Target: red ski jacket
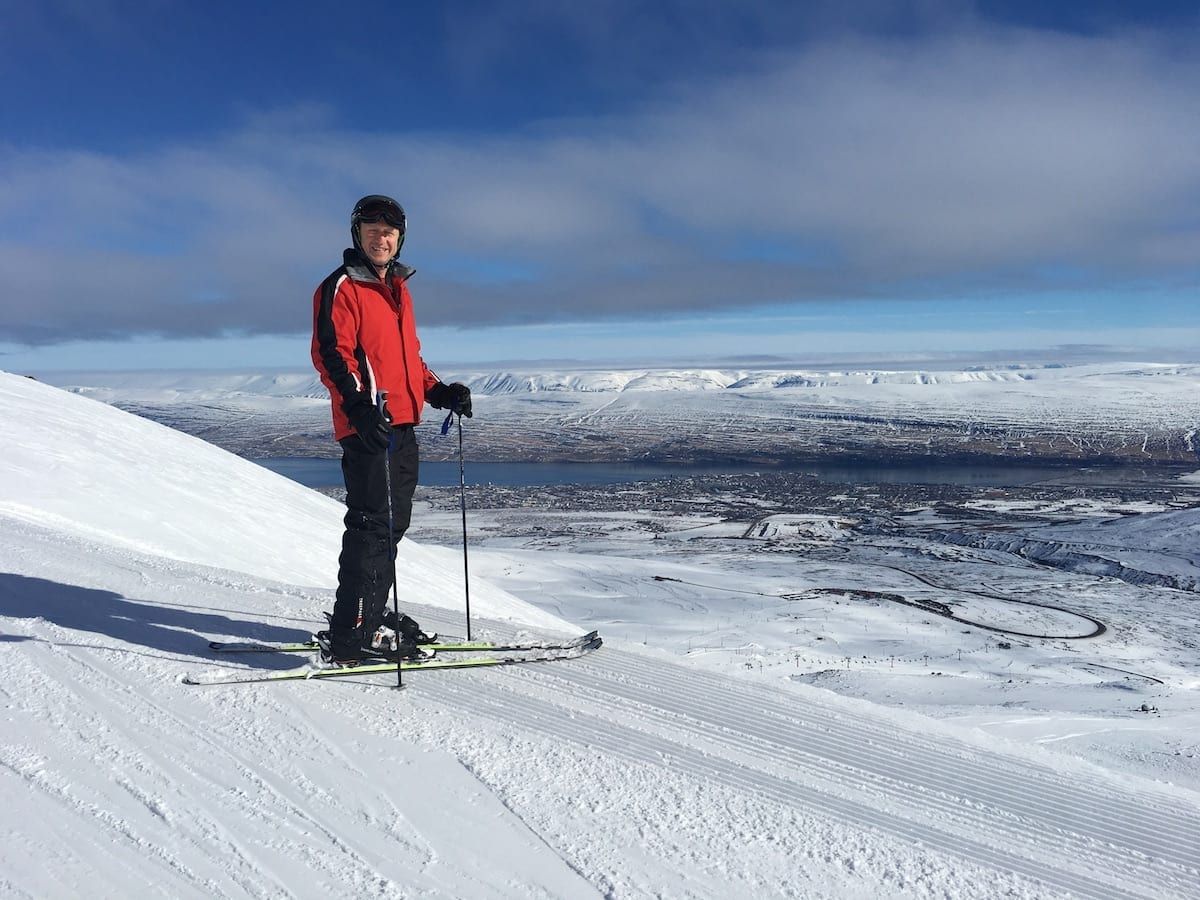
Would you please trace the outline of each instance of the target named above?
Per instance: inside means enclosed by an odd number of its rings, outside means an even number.
[[[315,291],[312,359],[324,385],[330,390],[335,440],[340,440],[356,432],[345,414],[345,403],[364,391],[374,404],[380,392],[387,392],[387,406],[393,425],[416,424],[420,421],[426,391],[440,380],[425,364],[421,356],[410,295],[405,282],[416,270],[394,261],[382,280],[355,250],[345,250],[343,265],[328,276]]]

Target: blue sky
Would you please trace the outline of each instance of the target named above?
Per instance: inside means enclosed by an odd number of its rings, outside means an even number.
[[[13,370],[184,366],[304,368],[313,287],[340,262],[350,206],[361,193],[388,192],[405,204],[411,224],[403,258],[419,270],[412,284],[427,360],[435,365],[542,359],[654,361],[1036,349],[1085,343],[1144,353],[1192,352],[1200,343],[1200,15],[1194,3],[740,2],[438,3],[367,10],[320,2],[196,4],[174,0],[49,0],[36,4],[0,3],[0,367]]]

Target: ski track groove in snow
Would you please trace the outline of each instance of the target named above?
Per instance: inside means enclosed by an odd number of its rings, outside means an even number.
[[[729,723],[735,719],[727,716],[721,723],[672,712],[674,727],[689,731],[698,746],[708,743],[728,746],[726,752],[746,755],[753,767],[778,772],[790,765],[794,770],[823,775],[827,782],[836,782],[844,794],[875,786],[878,793],[902,797],[924,812],[933,809],[943,815],[943,823],[953,819],[963,827],[973,826],[977,817],[964,815],[973,806],[983,806],[943,790],[932,792],[926,785],[906,779],[928,773],[915,766],[906,766],[905,778],[897,777],[897,770],[885,771],[849,764],[844,754],[852,749],[846,741],[835,747],[819,740],[811,753],[785,741],[764,738],[744,716],[736,717],[738,726],[746,729],[739,734],[731,730]],[[991,814],[1010,821],[993,821],[995,830],[1004,832],[1010,842],[1017,845],[1031,842],[1028,830],[1032,822],[1017,819],[1013,813],[992,806],[985,809]],[[661,717],[665,712],[637,699],[640,711],[634,713],[649,722],[649,711]],[[714,725],[725,739],[714,741]],[[1070,838],[1070,831],[1061,831],[1063,838]],[[623,698],[627,700],[629,694],[623,691]],[[946,779],[957,786],[960,782]],[[1036,852],[1036,842],[1030,852]]]
[[[308,810],[283,796],[255,766],[252,755],[234,750],[237,745],[220,741],[195,728],[195,723],[176,715],[161,704],[152,701],[144,695],[129,691],[127,684],[99,662],[89,662],[76,654],[70,659],[107,685],[108,691],[91,690],[85,699],[90,708],[113,707],[113,714],[102,718],[108,723],[127,722],[129,710],[112,702],[113,697],[126,693],[135,701],[143,703],[154,716],[145,716],[146,709],[138,709],[137,727],[156,733],[155,748],[169,748],[153,754],[152,764],[143,762],[139,767],[146,775],[155,773],[168,789],[179,790],[175,786],[185,781],[201,782],[205,787],[187,792],[187,797],[212,797],[237,804],[244,817],[258,820],[269,827],[294,829],[296,821],[305,823],[326,836],[336,848],[340,841],[311,816]],[[268,897],[292,894],[281,883],[271,878],[257,861],[257,854],[229,833],[221,821],[228,809],[200,809],[193,803],[188,810],[188,824],[200,833],[190,839],[196,844],[210,843],[223,847],[226,853],[221,856],[224,872],[246,896]],[[189,734],[188,742],[199,739],[214,756],[231,764],[229,769],[216,764],[211,775],[177,762],[169,750],[176,745],[175,734]],[[232,790],[227,781],[231,769],[247,780],[254,793],[247,793],[244,789]],[[138,743],[130,733],[127,746],[141,746],[143,754],[148,746],[142,733]],[[204,895],[227,894],[207,885]],[[73,683],[91,685],[93,678],[75,679]],[[264,808],[264,799],[277,801]],[[188,760],[188,754],[181,754],[179,760]]]
[[[872,828],[880,833],[915,842],[984,865],[989,865],[1002,871],[1014,871],[1034,879],[1038,879],[1039,869],[1023,860],[1015,860],[984,845],[964,839],[950,839],[919,823],[903,820],[881,825],[877,820],[880,814],[873,806],[797,785],[785,776],[771,775],[758,768],[752,769],[737,762],[646,733],[638,732],[638,738],[624,733],[620,741],[598,730],[590,734],[578,727],[571,736],[582,743],[650,765],[675,767],[682,762],[686,771],[748,794],[761,796],[787,807],[802,807],[832,818],[831,809],[841,810],[843,823],[862,823],[875,818]],[[1107,890],[1087,881],[1060,875],[1058,886],[1068,888],[1080,895],[1108,895]],[[516,705],[535,715],[539,707],[520,700]],[[643,754],[630,753],[630,746],[643,748]],[[504,704],[497,704],[497,715],[501,717]]]
[[[859,778],[870,775],[928,780],[929,769],[909,762],[904,753],[914,747],[938,756],[938,780],[973,791],[972,801],[985,801],[998,807],[992,810],[1029,825],[1029,817],[1039,815],[1045,820],[1039,827],[1048,825],[1059,829],[1064,836],[1078,834],[1081,827],[1095,827],[1095,810],[1109,805],[1108,800],[1078,812],[1080,789],[1103,791],[1106,787],[1088,785],[1077,778],[1068,788],[1057,781],[1039,785],[1039,808],[1003,809],[1027,782],[1002,769],[984,776],[978,764],[979,751],[962,744],[951,748],[946,740],[934,742],[912,734],[900,741],[895,730],[882,728],[881,723],[838,709],[836,722],[822,707],[804,702],[804,697],[781,697],[773,708],[761,706],[769,696],[764,690],[744,699],[772,717],[778,727],[785,728],[788,748],[819,748],[827,754],[819,759],[855,759],[852,769]],[[1200,834],[1182,829],[1177,840],[1163,834],[1162,827],[1176,817],[1181,828],[1197,811],[1176,805],[1170,798],[1160,797],[1160,809],[1152,814],[1144,805],[1124,804],[1119,817],[1108,823],[1110,837],[1143,853],[1148,858],[1162,856],[1168,847],[1176,863],[1186,866],[1200,861]],[[772,745],[780,742],[762,725],[763,714],[753,719],[738,711],[747,707],[731,703],[722,721],[714,721],[711,708],[696,705],[694,695],[686,712],[698,720],[705,734],[714,725],[725,728],[732,721],[740,735],[753,735]],[[846,722],[853,717],[855,728],[866,736],[865,743],[874,749],[895,751],[894,755],[865,754],[844,735]],[[664,666],[661,681],[671,680],[677,689],[697,680],[696,673],[675,671]],[[631,691],[631,685],[609,679],[604,686],[612,692]],[[616,654],[593,661],[615,671]],[[644,690],[637,699],[651,707],[658,698]],[[644,666],[639,659],[629,670],[644,676]],[[718,687],[736,692],[736,687],[719,680]],[[812,724],[821,730],[815,733],[804,729]],[[1043,771],[1038,774],[1057,779],[1055,773]],[[811,717],[811,721],[798,719],[801,712]]]
[[[60,665],[43,666],[40,672],[37,695],[39,717],[54,728],[60,747],[78,743],[86,745],[86,755],[102,768],[116,769],[131,756],[120,739],[128,734],[126,709],[112,719],[103,713],[114,705],[109,697],[100,698],[72,675],[78,674],[75,666],[90,668],[77,657],[47,643],[45,655],[53,656]],[[161,876],[154,864],[166,865],[175,877],[171,882],[181,891],[185,885],[193,889],[187,896],[211,896],[217,885],[185,867],[171,850],[139,834],[127,811],[121,816],[108,807],[119,806],[109,797],[88,798],[79,790],[72,791],[60,774],[50,777],[32,777],[22,772],[30,786],[35,787],[54,799],[62,809],[82,819],[100,823],[103,832],[112,842],[100,852],[112,853],[112,843],[132,845],[134,853],[113,856],[129,873],[128,879],[114,886],[116,896],[136,882],[144,882],[148,888]],[[146,775],[154,770],[141,759],[134,759],[132,766]],[[74,710],[79,708],[85,710],[82,718],[77,714],[69,718],[56,711],[61,709]],[[78,858],[77,848],[72,848],[70,860]],[[138,866],[135,870],[126,860],[137,860]],[[87,702],[83,705],[71,701],[76,698]],[[115,781],[114,787],[123,788],[121,781]],[[56,673],[48,677],[46,669]],[[95,891],[99,886],[88,884]]]
[[[82,801],[61,784],[53,782],[40,771],[43,759],[31,759],[28,767],[0,759],[0,773],[15,777],[21,786],[49,798],[58,813],[22,823],[19,829],[10,829],[3,835],[6,854],[17,854],[23,860],[38,860],[38,869],[57,886],[56,896],[77,896],[83,889],[68,868],[81,856],[112,854],[114,845],[124,836],[91,829],[79,836],[71,826],[68,816],[89,821],[99,820],[93,813],[95,807]],[[129,859],[143,860],[135,853],[128,858],[114,853],[113,860],[120,872],[89,873],[88,892],[102,896],[118,896],[133,885],[151,883],[142,870],[134,868]],[[23,891],[9,893],[9,881],[0,881],[0,896],[34,896]],[[5,788],[3,795],[10,804],[18,797]],[[6,744],[0,751],[6,755],[18,749]]]
[[[1036,819],[1047,814],[1062,837],[1088,840],[1086,832],[1096,830],[1098,811],[1108,809],[1114,800],[1112,783],[1092,783],[1075,773],[1068,785],[1063,783],[1063,776],[1023,759],[1019,774],[1001,768],[985,769],[987,752],[949,739],[932,740],[914,732],[904,732],[887,723],[860,716],[847,709],[827,710],[801,696],[767,691],[756,685],[756,691],[742,693],[743,703],[729,703],[722,709],[735,711],[753,708],[771,712],[780,724],[789,726],[788,742],[801,747],[819,737],[829,757],[853,760],[853,769],[876,766],[858,777],[880,771],[884,774],[927,779],[934,777],[928,789],[940,793],[948,765],[956,768],[955,784],[983,794],[966,798],[974,805],[980,800],[1014,808],[988,810],[1045,830]],[[1101,847],[1118,846],[1138,852],[1149,860],[1162,858],[1195,878],[1200,860],[1200,806],[1186,806],[1156,787],[1155,809],[1123,798],[1118,811],[1109,814],[1103,831],[1093,838]],[[719,675],[650,662],[629,654],[613,653],[587,660],[591,664],[611,671],[622,667],[638,676],[643,685],[647,676],[672,679],[677,692],[670,699],[684,698],[706,732],[715,724],[712,705],[705,705],[696,685],[702,681],[711,690],[741,694],[741,686]],[[901,754],[916,748],[936,760],[937,771],[910,764]],[[892,751],[889,755],[869,754],[847,740],[847,725],[865,736],[864,746]],[[1038,807],[1030,808],[1019,792],[1029,786],[1025,773],[1038,778]],[[821,731],[814,736],[798,719],[800,712],[826,721]],[[1105,799],[1076,812],[1083,792],[1106,794]],[[753,718],[749,725],[764,742],[779,743]],[[612,691],[620,683],[607,676],[601,681],[605,690]],[[585,682],[583,671],[576,669],[561,675]],[[736,728],[745,733],[747,719],[740,713]],[[1047,811],[1040,805],[1049,794],[1054,798]],[[642,696],[649,705],[662,698]]]
[[[491,720],[501,726],[523,728],[544,738],[548,747],[557,749],[572,745],[584,751],[583,766],[593,760],[620,761],[623,771],[630,761],[643,770],[655,787],[644,791],[649,804],[661,803],[657,814],[683,814],[683,809],[671,806],[672,790],[660,792],[664,784],[683,779],[694,785],[715,786],[748,801],[761,815],[764,800],[788,812],[809,814],[788,797],[747,789],[747,785],[704,777],[704,770],[696,768],[685,771],[666,765],[662,750],[635,740],[628,744],[629,734],[607,735],[607,721],[595,732],[562,724],[557,728],[537,720],[547,710],[543,704],[511,702],[486,684],[441,685],[430,695],[442,705],[458,706],[462,711]],[[593,837],[576,835],[573,841],[564,841],[565,835],[548,840],[573,868],[587,872],[592,882],[603,889],[605,898],[656,896],[716,897],[728,895],[701,881],[701,889],[664,890],[660,882],[645,883],[629,873],[629,853],[622,853],[613,858],[611,838],[592,843]],[[727,861],[705,858],[703,851],[679,842],[662,822],[648,818],[635,820],[637,852],[657,857],[657,866],[664,872],[672,870],[696,878],[697,873],[712,870],[711,878],[720,878]],[[792,860],[787,872],[768,885],[778,896],[807,898],[815,895],[802,879],[801,861]],[[491,778],[493,791],[520,789],[504,778]],[[838,889],[848,896],[861,896],[849,882]],[[855,822],[853,833],[860,836],[867,829]],[[513,713],[529,712],[529,720],[518,719]],[[741,819],[738,831],[748,826]],[[847,867],[853,872],[855,859]],[[932,894],[944,896],[939,889]],[[860,894],[872,898],[878,894]]]
[[[480,685],[486,690],[470,695],[475,710],[485,701],[493,718],[525,722],[530,727],[642,762],[660,765],[664,759],[685,761],[692,773],[828,814],[832,803],[851,824],[874,820],[881,831],[1026,877],[1082,897],[1190,896],[1197,876],[1196,811],[1169,807],[1155,815],[1136,803],[1123,801],[1121,812],[1140,824],[1128,829],[1119,821],[1095,822],[1100,804],[1085,804],[1077,814],[1057,799],[1098,788],[1075,782],[1064,788],[1053,773],[1035,770],[1024,780],[988,759],[986,751],[956,746],[956,754],[966,752],[976,760],[947,755],[946,746],[915,734],[902,741],[881,723],[838,713],[838,730],[864,736],[860,744],[822,730],[810,733],[798,716],[831,718],[831,713],[798,697],[779,698],[791,706],[768,710],[778,724],[791,720],[783,742],[743,715],[713,712],[742,708],[725,693],[733,687],[727,679],[609,650],[553,673],[518,672],[519,681],[500,679]],[[700,750],[654,732],[661,716],[690,719],[686,730],[708,749]],[[619,710],[636,721],[613,722],[579,706],[579,701],[601,701],[606,715],[615,711],[606,694],[617,694],[624,702]],[[904,808],[882,823],[873,808],[846,793],[899,801]],[[1130,881],[1129,854],[1157,875],[1153,893]],[[915,748],[932,761],[924,768],[906,757]],[[637,686],[612,678],[617,672],[638,677]],[[547,715],[547,706],[569,707],[568,715]],[[954,766],[962,780],[947,778],[944,762]],[[534,697],[531,682],[545,682],[548,688]],[[795,784],[797,774],[819,789]],[[989,842],[967,839],[965,834],[983,834]],[[664,677],[674,690],[662,697]],[[621,728],[620,740],[606,733]],[[1043,805],[1044,794],[1058,795]],[[831,795],[830,782],[842,789]]]
[[[523,698],[488,696],[472,692],[469,708],[498,722],[511,722],[516,714],[525,713],[528,727],[557,740],[567,739],[583,747],[659,771],[666,770],[718,784],[740,794],[775,803],[784,808],[805,810],[819,819],[832,820],[859,831],[868,830],[900,842],[931,848],[945,857],[953,856],[994,877],[1012,878],[1014,874],[1026,876],[1018,895],[1043,898],[1048,886],[1037,869],[1019,860],[1014,861],[987,847],[945,837],[936,832],[898,819],[887,829],[877,824],[881,811],[875,806],[825,794],[792,780],[747,768],[727,759],[716,758],[688,746],[627,727],[617,729],[613,721],[587,714],[588,723],[573,719],[568,723],[546,717],[546,705]],[[1058,888],[1074,897],[1134,897],[1143,895],[1120,893],[1067,873],[1060,873]]]
[[[402,896],[397,889],[379,890],[388,881],[378,873],[378,860],[367,859],[341,837],[355,832],[351,826],[362,824],[347,821],[345,830],[326,824],[335,810],[326,805],[320,818],[313,812],[311,796],[290,797],[279,776],[272,778],[254,762],[256,756],[232,741],[222,741],[196,728],[195,723],[129,689],[128,685],[97,661],[87,662],[80,654],[64,654],[64,658],[89,672],[89,678],[71,678],[75,691],[102,678],[108,691],[86,689],[85,708],[95,710],[112,709],[112,713],[95,719],[109,729],[127,731],[127,746],[149,747],[143,732],[135,737],[123,723],[129,722],[130,709],[116,704],[112,698],[126,695],[146,706],[137,710],[136,726],[156,733],[155,747],[172,747],[177,743],[173,734],[186,734],[188,742],[199,740],[213,753],[212,759],[226,759],[230,768],[216,765],[211,775],[177,763],[168,749],[154,754],[153,764],[141,761],[137,767],[148,775],[156,773],[164,788],[180,793],[176,786],[182,781],[208,782],[205,788],[187,792],[187,797],[217,797],[227,802],[237,801],[245,818],[257,820],[273,831],[272,843],[291,839],[289,858],[302,858],[316,869],[329,887],[350,885],[357,893],[368,896]],[[229,809],[200,810],[194,803],[188,808],[187,825],[199,833],[188,838],[195,844],[216,844],[228,851],[221,856],[224,873],[241,893],[253,897],[296,896],[284,884],[269,877],[259,861],[259,854],[242,844],[220,823]],[[252,793],[231,790],[226,782],[231,768],[249,783]],[[196,884],[197,896],[229,895],[211,883]],[[279,733],[249,735],[243,728],[238,738],[256,737],[261,747],[265,738],[278,745]],[[321,852],[312,846],[305,831],[312,831],[324,838]],[[136,836],[130,838],[161,856],[166,852]],[[178,872],[196,882],[196,876],[183,868]],[[328,852],[335,851],[343,860],[329,861]],[[153,716],[145,716],[146,709],[153,711]],[[324,738],[324,748],[333,746]],[[61,678],[58,686],[67,687]]]

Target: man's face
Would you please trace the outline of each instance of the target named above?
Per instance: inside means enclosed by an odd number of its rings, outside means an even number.
[[[360,241],[364,253],[373,265],[384,266],[395,256],[400,232],[396,228],[382,221],[375,223],[360,223],[359,228]]]

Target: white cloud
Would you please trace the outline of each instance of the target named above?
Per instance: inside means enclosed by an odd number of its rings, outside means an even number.
[[[1194,212],[1200,191],[1200,68],[1195,56],[1152,36],[1082,38],[1016,30],[977,29],[905,42],[848,38],[764,61],[760,71],[664,90],[624,115],[556,122],[508,135],[339,132],[320,115],[270,115],[234,135],[126,155],[5,150],[0,197],[0,339],[42,341],[146,331],[175,334],[282,333],[305,329],[312,288],[340,260],[350,206],[359,194],[378,191],[396,194],[410,212],[407,258],[421,271],[414,286],[427,324],[494,323],[738,307],[779,301],[976,289],[1038,291],[1048,268],[1086,284],[1185,282],[1199,271],[1200,227]],[[532,273],[526,280],[457,277],[450,260]],[[772,249],[760,260],[751,252],[759,241]]]

